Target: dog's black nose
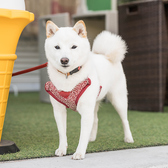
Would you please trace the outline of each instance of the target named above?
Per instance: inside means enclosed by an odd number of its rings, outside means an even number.
[[[65,65],[68,64],[69,60],[68,58],[64,57],[61,59],[61,64]]]

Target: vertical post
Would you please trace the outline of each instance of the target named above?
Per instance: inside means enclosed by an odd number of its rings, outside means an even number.
[[[112,11],[116,11],[117,9],[117,0],[111,0],[111,7]]]

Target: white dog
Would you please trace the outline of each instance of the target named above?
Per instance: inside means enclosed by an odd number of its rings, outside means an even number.
[[[96,138],[98,123],[97,112],[101,101],[107,94],[107,97],[119,114],[124,128],[124,141],[128,143],[134,143],[127,118],[127,92],[126,81],[121,62],[124,58],[124,54],[126,53],[126,46],[124,41],[118,36],[106,31],[104,31],[97,36],[94,42],[92,53],[90,50],[90,45],[88,39],[85,25],[83,21],[79,21],[72,27],[58,28],[52,21],[48,21],[46,25],[46,32],[47,38],[45,42],[45,50],[48,61],[48,72],[51,82],[46,83],[45,89],[50,95],[50,99],[53,106],[54,113],[59,133],[59,147],[55,152],[56,157],[66,155],[67,148],[66,123],[66,107],[70,108],[78,112],[81,116],[81,132],[78,146],[73,156],[73,159],[84,159],[87,147],[89,141],[94,141]]]

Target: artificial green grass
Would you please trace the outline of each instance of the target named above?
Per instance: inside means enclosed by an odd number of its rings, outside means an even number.
[[[19,97],[16,97],[12,94],[9,95],[9,99],[8,104],[5,121],[2,138],[4,140],[11,140],[15,142],[20,149],[20,152],[13,154],[0,155],[0,161],[32,158],[43,157],[47,157],[54,156],[55,151],[58,146],[59,139],[58,138],[58,133],[55,121],[52,110],[51,104],[43,103],[39,101],[39,93],[19,93]],[[134,139],[135,143],[131,144],[124,143],[123,138],[124,138],[122,125],[119,117],[117,113],[112,106],[108,103],[102,103],[99,112],[99,128],[97,138],[95,142],[90,142],[87,149],[87,153],[96,152],[117,150],[121,149],[136,148],[148,146],[164,145],[168,144],[168,136],[167,132],[168,124],[168,108],[166,107],[164,113],[155,113],[147,112],[129,111],[128,113],[130,125]],[[78,144],[79,137],[80,133],[80,115],[76,112],[68,110],[67,125],[68,147],[67,154],[73,154]]]

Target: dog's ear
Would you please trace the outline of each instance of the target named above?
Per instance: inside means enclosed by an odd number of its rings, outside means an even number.
[[[47,38],[52,37],[56,32],[57,31],[60,29],[51,21],[47,21],[46,26],[46,34]]]
[[[79,21],[74,25],[73,30],[76,31],[79,36],[83,38],[87,38],[87,33],[85,23],[81,20]]]

